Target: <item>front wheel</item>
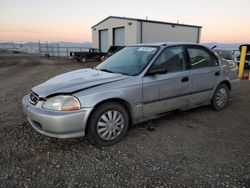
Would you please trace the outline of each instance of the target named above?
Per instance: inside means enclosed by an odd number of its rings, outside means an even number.
[[[97,107],[91,116],[89,120],[87,132],[89,138],[93,143],[98,145],[101,146],[110,146],[118,142],[123,138],[127,131],[129,124],[129,118],[128,113],[124,107],[118,103],[114,102],[108,102],[110,103],[105,103]]]
[[[216,89],[212,99],[211,102],[212,107],[216,110],[219,111],[221,110],[227,105],[229,96],[229,92],[228,88],[226,84],[223,84],[219,85]]]

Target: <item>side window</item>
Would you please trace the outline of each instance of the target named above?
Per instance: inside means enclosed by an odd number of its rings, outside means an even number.
[[[170,47],[166,49],[165,49],[158,58],[153,66],[163,66],[167,68],[167,72],[169,73],[170,72],[182,71],[186,68],[184,56],[184,51],[182,47]]]
[[[218,65],[218,61],[217,58],[212,55],[204,49],[198,48],[188,48],[189,57],[190,57],[191,68],[194,69]]]

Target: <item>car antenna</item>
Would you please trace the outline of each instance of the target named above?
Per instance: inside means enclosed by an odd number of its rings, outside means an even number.
[[[210,49],[213,49],[217,47],[217,45],[215,45]]]

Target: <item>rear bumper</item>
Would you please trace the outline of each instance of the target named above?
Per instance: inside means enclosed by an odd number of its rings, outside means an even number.
[[[230,81],[231,87],[231,93],[233,93],[239,90],[240,86],[240,79],[237,79]]]
[[[68,138],[84,136],[85,134],[85,130],[87,122],[87,120],[92,110],[92,108],[84,108],[80,110],[76,111],[68,112],[64,112],[48,110],[41,108],[41,101],[39,102],[35,105],[30,104],[29,100],[28,99],[28,95],[27,95],[23,98],[22,102],[23,108],[26,114],[27,114],[28,120],[31,126],[38,132],[47,136],[59,138]]]

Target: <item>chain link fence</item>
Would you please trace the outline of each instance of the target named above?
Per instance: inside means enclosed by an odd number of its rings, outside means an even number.
[[[41,43],[43,44],[37,43],[28,43],[22,44],[14,43],[10,42],[12,43],[0,43],[0,53],[21,53],[38,54],[44,56],[51,56],[64,57],[68,57],[70,56],[70,52],[82,52],[86,51],[91,47],[89,46],[78,47],[72,46],[62,46],[59,44],[52,43],[54,44],[46,43]]]

